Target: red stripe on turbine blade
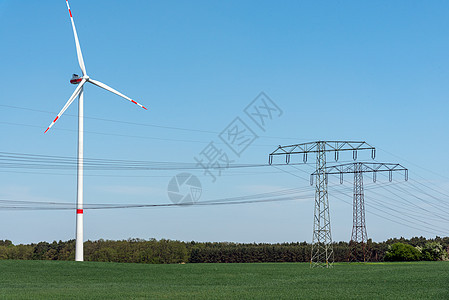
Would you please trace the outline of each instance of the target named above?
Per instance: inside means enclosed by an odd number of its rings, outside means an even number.
[[[77,209],[76,212],[78,214],[83,214],[83,209]]]
[[[133,100],[131,100],[132,103],[137,104],[137,102]]]
[[[70,16],[72,19],[72,14],[70,9],[69,10]]]
[[[58,116],[54,119],[53,123],[55,123],[59,118],[59,116]]]
[[[46,133],[50,128],[49,126],[45,131],[44,133]]]
[[[144,108],[146,111],[147,109],[147,108],[143,106],[141,107]]]

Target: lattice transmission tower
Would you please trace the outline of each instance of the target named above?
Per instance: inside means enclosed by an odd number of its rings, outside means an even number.
[[[274,156],[285,155],[285,160],[286,164],[290,164],[290,156],[293,154],[303,154],[303,161],[307,162],[308,153],[316,153],[316,173],[314,220],[311,258],[310,262],[312,267],[318,266],[325,267],[332,267],[334,259],[333,252],[329,209],[327,180],[326,169],[326,152],[334,152],[334,159],[338,161],[340,151],[353,151],[353,159],[357,160],[357,154],[359,150],[372,150],[371,154],[373,159],[375,158],[375,148],[363,141],[318,141],[313,142],[284,146],[279,146],[276,150],[269,154],[269,164],[272,164]]]
[[[389,172],[389,181],[391,182],[393,178],[393,172],[398,171],[404,171],[405,180],[408,181],[408,169],[399,164],[387,163],[356,162],[326,167],[326,176],[334,174],[340,175],[340,183],[343,184],[343,174],[354,174],[353,189],[353,225],[351,237],[349,244],[349,252],[348,261],[367,261],[369,258],[366,247],[368,238],[366,229],[365,216],[364,194],[363,177],[363,173],[373,173],[373,182],[376,182],[376,174],[379,172]],[[318,175],[316,171],[311,174],[311,183],[313,186],[313,177]]]

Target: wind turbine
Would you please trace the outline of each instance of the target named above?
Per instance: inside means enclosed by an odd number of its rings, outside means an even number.
[[[91,83],[97,86],[113,93],[147,110],[144,106],[103,83],[90,78],[87,74],[83,59],[81,50],[72,14],[68,0],[66,0],[68,10],[71,20],[75,41],[78,60],[83,76],[80,77],[74,73],[70,83],[78,85],[73,93],[67,102],[51,124],[45,131],[45,133],[49,130],[78,96],[79,101],[78,114],[78,148],[77,171],[77,192],[76,215],[76,240],[75,261],[83,261],[83,164],[84,160],[83,151],[83,136],[84,126],[83,122],[84,116],[84,99],[83,86],[87,83]]]

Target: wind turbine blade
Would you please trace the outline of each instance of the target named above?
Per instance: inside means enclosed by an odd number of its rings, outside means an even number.
[[[61,116],[71,104],[74,100],[79,94],[82,88],[86,81],[84,78],[79,85],[77,87],[74,92],[65,105],[59,113],[54,120],[50,125],[45,131],[44,133],[46,133],[55,123]]]
[[[126,99],[127,100],[137,105],[146,110],[148,109],[139,103],[126,96],[110,87],[105,84],[98,81],[94,80],[90,78],[89,81],[91,83],[95,85],[111,92]]]
[[[82,70],[83,76],[86,75],[86,69],[84,63],[80,46],[79,41],[72,14],[69,4],[68,0],[66,0],[66,2],[70,16],[73,30],[76,45],[77,55],[78,59],[81,70]]]

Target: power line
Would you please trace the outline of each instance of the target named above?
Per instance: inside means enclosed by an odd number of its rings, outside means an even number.
[[[275,202],[299,200],[307,199],[307,193],[309,192],[299,189],[286,189],[272,192],[250,195],[236,197],[232,197],[210,200],[193,203],[185,203],[145,204],[116,204],[112,203],[90,204],[86,204],[85,209],[93,209],[97,210],[102,209],[113,209],[136,208],[167,207],[198,206],[221,205],[244,204],[256,203]],[[77,207],[72,203],[64,202],[48,202],[24,200],[20,200],[0,199],[0,210],[72,210]]]
[[[174,126],[158,125],[154,124],[142,123],[126,121],[117,120],[95,117],[89,117],[85,116],[84,118],[94,120],[108,122],[123,124],[138,126],[157,128],[164,129],[182,131],[202,133],[211,134],[220,134],[220,131],[215,131],[199,129],[178,127]],[[56,112],[49,111],[16,106],[1,104],[0,105],[2,107],[17,109],[43,113],[54,115]],[[280,139],[291,140],[293,139],[298,140],[298,138],[280,137],[268,136],[262,135],[258,137],[270,139]],[[15,123],[8,123],[14,125],[37,127],[41,128],[40,126],[30,125]],[[72,117],[77,117],[77,115],[69,114],[67,113],[64,115]],[[61,130],[75,131],[76,130],[60,129]],[[93,132],[89,132],[91,133],[100,134],[104,133]],[[146,137],[132,136],[133,137],[145,138]],[[109,135],[114,135],[113,133]]]
[[[119,174],[84,174],[85,177],[94,177],[127,178],[172,178],[174,175],[125,175],[121,173]],[[76,176],[76,172],[61,173],[47,172],[32,172],[11,170],[9,169],[7,170],[0,170],[0,172],[11,174],[9,173],[24,174],[41,175],[64,176]],[[227,172],[220,175],[220,177],[224,177],[245,176],[252,175],[257,176],[255,175],[272,174],[280,174],[284,173],[280,171],[279,172],[275,171],[269,171],[267,172]],[[173,171],[171,170],[165,170],[168,171]]]
[[[369,206],[372,208],[381,211],[387,215],[394,217],[394,219],[389,218],[385,216],[374,212],[368,209],[367,211],[371,214],[372,214],[381,218],[392,222],[401,225],[418,230],[426,232],[431,234],[435,234],[438,230],[433,229],[432,231],[427,230],[422,228],[423,227],[416,227],[412,222],[410,226],[410,221],[406,220],[404,220],[408,223],[405,223],[401,222],[395,219],[398,217],[382,210],[377,207],[373,206]],[[344,200],[337,196],[333,195],[333,197],[351,206],[352,206],[352,203]],[[348,196],[350,195],[345,195]]]
[[[380,148],[377,148],[380,150],[388,154],[398,158],[408,163],[428,172],[438,176],[441,177],[446,178],[444,179],[449,179],[449,177],[446,176],[438,173],[434,171],[421,166],[408,160],[404,159],[404,158],[394,154],[384,149]]]
[[[434,212],[430,212],[429,210],[419,206],[406,199],[395,193],[391,191],[388,191],[391,193],[397,197],[398,197],[410,204],[420,209],[437,216],[447,221],[449,221],[449,219],[443,216],[439,213]],[[434,206],[434,204],[421,198],[414,194],[409,192],[410,191],[403,190],[401,187],[400,191],[401,191],[407,194],[412,197],[417,199],[424,203],[429,205],[438,210],[441,211],[438,207]],[[395,187],[397,188],[399,189],[399,187]]]
[[[426,192],[419,187],[412,183],[412,187],[424,194],[436,200],[441,204],[449,208],[449,202],[444,201],[439,198],[432,195]],[[431,188],[426,186],[427,185],[422,184],[417,181],[412,181],[424,186],[428,189],[435,191],[440,194],[446,196],[444,197],[449,197],[449,195],[446,194]]]
[[[401,199],[394,198],[390,196],[379,193],[375,191],[370,192],[378,196],[376,197],[378,198],[371,198],[372,201],[376,201],[379,205],[388,209],[390,205],[391,206],[401,209],[408,213],[417,217],[421,217],[426,216],[427,219],[437,221],[443,221],[440,219],[433,218],[434,216],[432,212],[422,211],[424,212],[417,212],[411,208],[407,207],[407,203],[406,205],[400,205],[397,203],[403,203],[405,202],[400,201]],[[386,202],[388,201],[381,200],[381,198],[385,198],[390,200],[392,201]],[[419,210],[421,207],[418,206]]]
[[[377,207],[372,205],[368,203],[367,204],[371,209],[366,211],[372,214],[384,219],[388,220],[394,223],[418,230],[421,230],[428,233],[435,234],[435,232],[441,232],[441,229],[434,227],[434,225],[415,217],[411,216],[406,216],[414,221],[410,221],[400,216],[397,216]],[[381,188],[384,189],[388,186],[396,187],[399,183],[391,183],[382,185],[373,183],[374,186],[369,186],[365,189],[369,190]],[[417,208],[422,209],[422,208],[396,194],[395,195],[399,198],[403,199],[410,205],[416,206]],[[340,198],[333,194],[332,198],[335,198],[351,206],[352,204]],[[417,227],[416,222],[420,223],[424,223],[430,225],[431,227],[427,226],[423,227]],[[334,187],[333,190],[344,195],[349,196],[346,193],[339,189]],[[306,180],[305,178],[290,172],[286,171],[285,172],[296,177]],[[385,215],[380,214],[372,211],[371,208],[379,211]],[[295,166],[293,168],[297,169],[302,172],[306,172],[306,171],[299,169]],[[434,213],[427,210],[430,215]],[[396,218],[401,220],[405,222],[397,221]],[[386,216],[395,217],[393,219]],[[422,216],[422,214],[418,214],[418,216]],[[386,208],[390,209],[387,205]],[[426,227],[428,229],[422,229]],[[399,184],[404,184],[403,182]]]
[[[180,162],[165,162],[147,161],[125,160],[109,159],[89,158],[85,158],[84,165],[87,169],[104,170],[196,170],[204,169],[204,167],[194,162],[190,163]],[[0,152],[0,167],[5,168],[17,168],[40,169],[72,169],[77,167],[77,160],[75,157],[42,155],[18,153]],[[215,169],[233,169],[248,168],[269,167],[269,164],[222,164],[224,165],[212,167]]]

